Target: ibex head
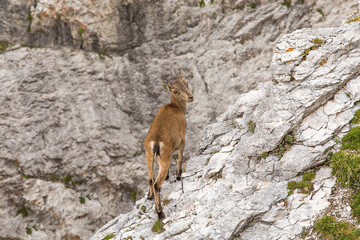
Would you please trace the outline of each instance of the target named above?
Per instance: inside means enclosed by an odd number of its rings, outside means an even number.
[[[179,76],[175,71],[175,73],[177,77],[177,79],[171,83],[171,82],[167,80],[168,83],[162,82],[162,84],[163,88],[170,92],[174,97],[182,101],[188,102],[192,102],[194,100],[193,96],[189,90],[187,81],[183,78],[183,75],[184,73],[182,69]]]

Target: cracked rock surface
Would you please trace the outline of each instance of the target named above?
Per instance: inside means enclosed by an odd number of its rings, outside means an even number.
[[[329,198],[336,181],[329,167],[322,166],[328,153],[336,144],[335,140],[350,130],[349,123],[360,106],[356,103],[360,102],[360,27],[358,22],[337,27],[299,30],[284,36],[276,46],[271,64],[272,82],[258,84],[257,88],[243,95],[218,118],[217,122],[206,127],[205,135],[200,145],[200,151],[189,160],[187,169],[183,176],[182,182],[165,182],[162,191],[162,200],[166,199],[164,227],[165,231],[158,234],[150,230],[157,219],[153,202],[145,199],[139,200],[132,212],[118,216],[97,232],[92,239],[101,239],[108,234],[114,233],[117,239],[125,239],[130,236],[134,239],[288,239],[298,239],[302,231],[313,224],[314,220],[330,206]],[[287,182],[293,180],[299,180],[304,171],[317,168],[313,190],[308,194],[296,192],[288,197]],[[276,154],[276,149],[291,132],[296,140],[285,149],[283,155]],[[320,45],[309,52],[304,51],[312,46],[316,38],[322,41]],[[249,122],[256,126],[254,131],[249,131]],[[260,156],[265,152],[269,152],[265,159]]]
[[[183,68],[196,102],[188,105],[185,161],[196,151],[205,126],[210,123],[242,94],[254,88],[260,82],[266,82],[272,79],[269,67],[275,43],[285,34],[300,28],[337,25],[346,13],[353,10],[356,5],[354,1],[335,0],[329,4],[326,0],[308,1],[292,1],[291,7],[283,6],[279,1],[259,0],[256,8],[248,7],[248,1],[205,1],[205,7],[199,7],[199,1],[150,1],[136,0],[126,1],[100,0],[0,0],[0,41],[10,43],[6,51],[0,50],[0,238],[21,239],[87,239],[104,224],[120,214],[132,210],[135,198],[144,195],[147,184],[146,164],[142,142],[150,123],[159,107],[168,102],[170,97],[161,89],[161,80],[175,78],[173,70]],[[240,110],[232,124],[225,120],[218,122],[200,144],[207,157],[198,157],[205,177],[218,178],[227,171],[227,158],[242,147],[251,137],[240,116],[248,117],[255,108],[260,113],[272,107],[272,102],[257,104],[265,95],[274,94],[272,84],[267,87],[253,91],[238,100]],[[348,100],[345,110],[335,102],[336,109],[324,108],[324,114],[330,114],[328,120],[322,119],[329,126],[315,136],[322,141],[317,150],[309,151],[316,142],[311,142],[314,131],[324,126],[310,121],[311,128],[306,126],[296,148],[306,149],[304,156],[318,156],[327,143],[333,127],[346,118],[337,118],[335,111],[349,110],[352,102]],[[295,176],[296,172],[286,171],[294,165],[288,152],[284,155],[284,172],[279,173],[280,162],[275,162],[273,154],[264,162],[244,160],[247,167],[238,166],[242,174],[248,174],[255,168],[253,177],[267,182],[274,178],[283,179]],[[283,57],[294,63],[278,74],[280,79],[293,77],[299,81],[306,73],[297,70],[301,61],[294,56],[296,49]],[[274,128],[288,118],[293,122],[301,121],[285,111],[273,113],[279,119],[266,123]],[[256,124],[253,142],[258,138],[265,143],[271,136],[261,139],[260,129],[262,120],[252,119]],[[196,192],[205,186],[198,183],[184,185],[188,192]],[[282,137],[276,134],[276,139],[264,145],[270,151]],[[251,157],[261,149],[261,144],[248,149]],[[243,191],[253,191],[242,184],[234,184],[233,188]],[[174,192],[172,198],[180,198],[183,192]],[[288,104],[292,104],[292,98],[287,98]],[[324,118],[320,111],[317,118]],[[27,234],[28,229],[32,229],[32,234]],[[316,9],[322,9],[323,16]],[[311,162],[303,164],[311,167]],[[189,170],[197,166],[191,164]]]

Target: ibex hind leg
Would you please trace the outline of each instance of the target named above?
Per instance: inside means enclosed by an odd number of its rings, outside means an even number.
[[[153,167],[154,157],[151,151],[146,151],[147,162],[148,170],[149,187],[148,198],[150,200],[154,199],[154,184]]]
[[[161,189],[161,187],[167,175],[170,164],[170,161],[171,155],[167,156],[160,156],[159,163],[160,166],[159,173],[154,184],[155,205],[155,208],[159,218],[160,219],[166,218],[162,210],[160,193]]]

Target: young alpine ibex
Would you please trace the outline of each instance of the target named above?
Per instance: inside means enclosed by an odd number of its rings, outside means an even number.
[[[168,80],[168,84],[164,82],[162,84],[163,88],[170,92],[172,94],[171,103],[160,108],[150,127],[149,131],[144,141],[147,161],[149,182],[149,188],[148,199],[153,199],[155,194],[155,208],[158,215],[159,219],[163,219],[165,216],[162,210],[160,198],[160,190],[163,183],[168,174],[172,155],[178,149],[176,176],[176,180],[181,180],[183,153],[185,145],[185,138],[186,122],[185,118],[186,106],[186,102],[193,102],[193,97],[188,87],[188,83],[183,77],[183,72],[181,69],[180,77],[177,73],[177,79],[171,83]],[[159,166],[159,172],[155,182],[153,175],[153,164],[155,159],[157,159]]]

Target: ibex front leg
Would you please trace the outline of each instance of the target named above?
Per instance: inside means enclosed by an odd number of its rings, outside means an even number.
[[[182,180],[181,179],[182,169],[183,153],[185,145],[185,144],[184,140],[180,145],[178,151],[177,162],[176,179],[178,181]]]

